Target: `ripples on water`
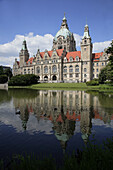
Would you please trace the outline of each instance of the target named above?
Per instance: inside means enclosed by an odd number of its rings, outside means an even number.
[[[0,158],[4,158],[13,154],[21,153],[26,152],[30,153],[33,152],[39,155],[49,155],[51,154],[55,157],[60,160],[64,152],[69,153],[78,148],[81,149],[85,145],[86,145],[88,140],[91,140],[94,134],[97,143],[101,143],[106,137],[112,137],[113,119],[113,105],[112,107],[113,99],[113,95],[106,94],[102,93],[93,92],[87,93],[84,91],[41,91],[17,89],[11,89],[8,91],[0,91]]]

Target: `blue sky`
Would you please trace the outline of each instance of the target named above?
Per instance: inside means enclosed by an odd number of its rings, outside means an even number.
[[[24,38],[23,37],[25,36],[28,43],[28,46],[30,50],[31,55],[37,51],[37,47],[43,50],[46,48],[50,51],[50,46],[52,46],[52,40],[55,35],[60,28],[60,27],[64,13],[65,11],[70,31],[74,33],[76,38],[80,39],[84,31],[84,27],[86,23],[86,17],[87,19],[87,23],[89,26],[90,33],[93,43],[95,43],[95,51],[99,51],[99,46],[102,52],[102,46],[104,47],[108,46],[108,42],[110,42],[113,38],[113,0],[97,0],[93,1],[89,0],[0,0],[0,64],[11,65],[14,57],[18,57],[19,51],[21,49],[21,45]],[[81,49],[77,43],[77,50]],[[6,57],[8,59],[6,63],[5,61]],[[79,43],[79,40],[76,41]],[[48,42],[44,42],[48,40]],[[37,37],[37,42],[36,40]],[[14,50],[13,48],[14,45]],[[11,52],[12,49],[12,54]]]

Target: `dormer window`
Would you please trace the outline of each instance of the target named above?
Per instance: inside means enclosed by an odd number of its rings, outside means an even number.
[[[45,56],[45,61],[47,58],[47,56]]]
[[[77,55],[76,57],[76,61],[79,61],[79,57]]]
[[[72,62],[73,61],[73,57],[70,57],[69,61]]]
[[[64,61],[65,62],[67,62],[67,58],[65,56]]]

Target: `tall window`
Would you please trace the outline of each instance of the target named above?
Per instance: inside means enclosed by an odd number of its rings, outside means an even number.
[[[55,73],[57,72],[57,66],[55,64],[52,68],[52,72]]]
[[[73,66],[71,64],[69,67],[69,72],[73,72]]]
[[[64,66],[64,70],[63,70],[66,74],[67,70],[67,66]]]
[[[84,72],[88,71],[86,70],[88,69],[84,68]]]
[[[37,67],[37,73],[40,73],[40,67]]]
[[[46,65],[44,68],[44,73],[48,73],[48,67]]]
[[[75,67],[75,72],[79,72],[79,66],[77,64]]]
[[[39,61],[39,57],[37,57],[37,61]]]

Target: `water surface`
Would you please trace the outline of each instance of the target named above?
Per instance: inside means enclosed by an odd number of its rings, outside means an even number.
[[[88,92],[82,91],[54,91],[50,90],[46,91],[37,90],[21,89],[10,89],[7,91],[1,90],[0,93],[0,158],[4,158],[12,156],[14,154],[20,154],[25,152],[29,153],[33,152],[40,156],[47,156],[51,154],[53,156],[57,159],[60,160],[65,152],[70,153],[78,148],[81,149],[87,144],[88,140],[92,140],[93,136],[95,136],[96,142],[99,144],[108,137],[112,137],[113,133],[113,94]]]

